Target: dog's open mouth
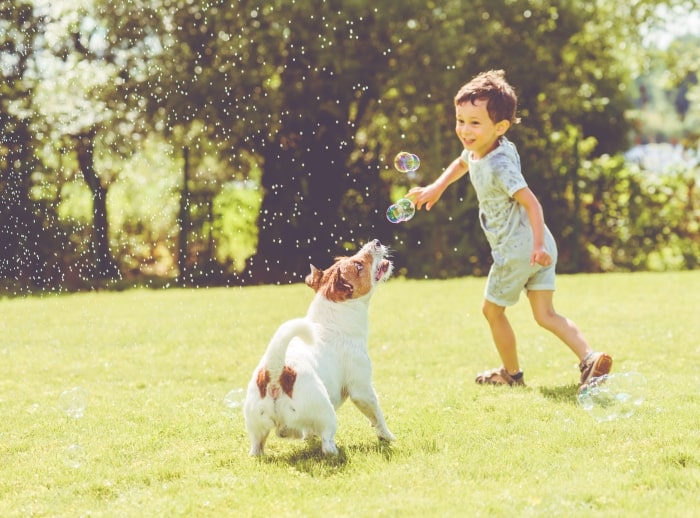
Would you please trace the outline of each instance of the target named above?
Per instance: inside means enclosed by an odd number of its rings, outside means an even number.
[[[375,276],[375,281],[377,282],[381,280],[389,269],[390,263],[387,259],[383,259],[380,263],[377,269]]]

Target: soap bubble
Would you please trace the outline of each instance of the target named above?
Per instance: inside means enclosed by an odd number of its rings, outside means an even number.
[[[72,444],[64,450],[63,461],[65,465],[71,468],[77,469],[84,463],[86,458],[85,453],[83,449],[80,445],[76,444]]]
[[[591,416],[599,422],[611,421],[620,418],[630,418],[635,412],[636,408],[645,401],[646,380],[644,376],[636,372],[623,372],[621,373],[609,374],[594,379],[578,394],[578,401],[582,408],[588,412]]]
[[[59,403],[62,410],[70,417],[76,419],[83,417],[87,404],[87,391],[80,387],[75,387],[62,392],[59,398]]]
[[[226,407],[230,409],[237,409],[241,407],[245,398],[245,390],[242,388],[237,388],[228,392],[224,398],[223,402]]]
[[[415,172],[419,168],[420,164],[420,160],[418,156],[414,154],[406,152],[399,152],[394,159],[394,166],[397,171],[404,173]]]
[[[388,208],[386,214],[388,220],[393,223],[398,223],[403,221],[407,221],[413,218],[415,214],[415,206],[413,202],[406,198],[402,198]]]

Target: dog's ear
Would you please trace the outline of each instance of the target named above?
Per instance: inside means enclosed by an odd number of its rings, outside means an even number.
[[[320,286],[323,273],[322,271],[318,269],[312,264],[310,266],[310,272],[305,279],[305,283],[315,291],[319,291],[318,290]]]
[[[352,298],[354,291],[354,287],[343,275],[341,267],[334,267],[330,275],[330,281],[325,284],[324,291],[326,298],[334,302],[340,302]]]

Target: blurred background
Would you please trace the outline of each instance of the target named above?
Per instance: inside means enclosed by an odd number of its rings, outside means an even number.
[[[411,278],[441,278],[487,274],[491,255],[478,223],[476,198],[466,179],[452,186],[432,212],[421,211],[410,221],[392,225],[385,217],[386,209],[413,185],[430,183],[462,150],[454,132],[453,96],[461,85],[483,70],[502,68],[519,96],[520,123],[508,135],[520,151],[525,177],[541,202],[560,249],[560,273],[692,269],[700,264],[700,85],[700,4],[694,1],[520,0],[265,0],[0,0],[0,292],[6,295],[104,288],[235,285],[302,282],[311,263],[324,269],[335,255],[352,253],[368,239],[378,238],[392,248],[398,274]],[[393,169],[393,157],[402,150],[420,156],[421,168],[404,175]]]

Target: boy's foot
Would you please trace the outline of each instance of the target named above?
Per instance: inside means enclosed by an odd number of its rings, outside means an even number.
[[[502,385],[515,386],[525,386],[524,379],[521,371],[514,377],[508,373],[504,366],[480,373],[476,377],[475,382],[478,384]]]
[[[592,379],[606,375],[610,372],[612,366],[613,360],[608,354],[600,352],[591,352],[580,362],[579,367],[581,374],[579,388],[579,392],[585,388]]]

